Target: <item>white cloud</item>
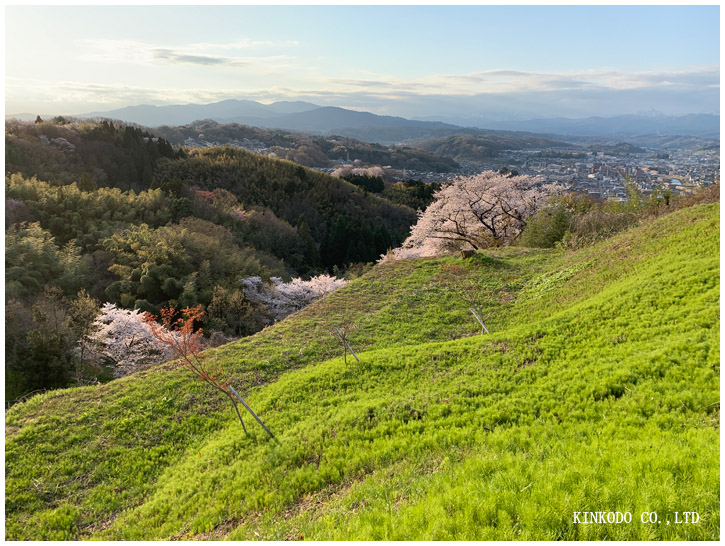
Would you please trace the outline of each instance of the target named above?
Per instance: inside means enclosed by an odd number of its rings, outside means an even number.
[[[273,49],[282,47],[287,48],[298,42],[263,42],[243,40],[229,43],[202,43],[183,45],[168,45],[128,40],[99,40],[83,39],[75,41],[85,52],[80,55],[78,60],[98,62],[109,64],[122,63],[139,65],[180,64],[213,67],[262,67],[266,70],[273,68],[281,69],[289,66],[295,57],[287,55],[249,55],[247,50]],[[228,55],[232,51],[248,53],[244,55]]]

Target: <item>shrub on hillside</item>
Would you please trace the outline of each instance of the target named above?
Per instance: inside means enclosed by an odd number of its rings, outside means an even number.
[[[677,196],[673,198],[672,205],[676,208],[681,208],[694,205],[708,203],[719,203],[720,199],[719,182],[708,186],[698,187],[694,193]]]
[[[549,248],[554,246],[556,242],[560,241],[571,227],[574,214],[564,201],[556,201],[549,204],[530,220],[523,232],[520,240],[520,244],[526,247],[543,248]]]
[[[576,218],[588,213],[598,207],[595,199],[587,195],[576,193],[551,196],[546,204],[529,220],[518,242],[522,246],[538,248],[550,248],[563,239],[566,233],[572,231]]]
[[[611,236],[633,225],[643,219],[654,217],[688,206],[703,203],[719,201],[719,184],[698,188],[694,193],[675,196],[667,189],[656,189],[646,196],[633,184],[627,184],[627,199],[623,201],[604,201],[587,195],[575,193],[551,197],[545,205],[528,221],[519,241],[522,246],[533,247],[552,247],[560,244],[569,248],[578,248]]]
[[[568,231],[561,239],[562,244],[570,248],[578,248],[609,237],[635,224],[640,218],[636,213],[628,211],[616,212],[611,212],[601,209],[593,209],[585,213],[573,217]]]

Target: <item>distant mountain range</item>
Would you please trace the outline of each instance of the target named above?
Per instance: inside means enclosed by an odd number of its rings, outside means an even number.
[[[282,101],[267,105],[254,101],[233,99],[204,105],[196,104],[157,106],[149,105],[130,106],[115,110],[74,115],[78,118],[110,118],[138,124],[149,127],[186,125],[195,121],[207,119],[222,123],[238,123],[252,126],[322,134],[333,134],[350,137],[370,142],[389,144],[407,140],[440,138],[472,129],[487,129],[531,132],[552,135],[592,136],[622,138],[637,135],[677,135],[719,139],[720,115],[694,114],[679,117],[660,115],[625,115],[605,118],[595,117],[580,119],[559,118],[504,121],[456,118],[457,124],[425,120],[414,120],[391,116],[384,116],[337,107],[323,107],[303,101]],[[29,120],[35,119],[36,114],[17,114],[5,116]]]
[[[267,105],[249,100],[236,100],[232,99],[214,103],[202,105],[194,104],[157,106],[149,105],[131,106],[104,112],[93,112],[75,117],[103,117],[132,122],[151,127],[165,125],[175,126],[187,124],[197,120],[209,119],[222,123],[242,122],[241,120],[270,121],[291,115],[319,109],[320,107],[310,103],[299,101],[290,102],[286,101],[278,102]],[[244,122],[248,125],[255,124]]]

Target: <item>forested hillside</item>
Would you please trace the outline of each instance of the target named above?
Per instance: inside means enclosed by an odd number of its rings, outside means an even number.
[[[240,279],[249,276],[306,277],[327,272],[343,273],[350,265],[371,262],[404,239],[416,217],[413,209],[370,194],[343,180],[301,166],[230,147],[192,150],[189,155],[141,129],[109,123],[70,123],[60,117],[50,121],[8,125],[6,135],[6,396],[11,400],[36,389],[64,387],[84,377],[99,377],[76,353],[77,343],[87,332],[102,302],[158,314],[162,308],[203,305],[207,337],[213,332],[235,337],[254,333],[265,324],[258,308],[244,298]]]
[[[11,408],[6,417],[6,539],[226,539],[715,540],[719,539],[719,204],[715,203],[685,208],[641,223],[615,236],[578,250],[509,248],[487,249],[470,259],[448,258],[405,260],[379,266],[320,301],[258,334],[199,355],[225,368],[230,380],[276,436],[274,441],[249,418],[247,436],[227,400],[172,363],[105,384],[48,393]],[[631,512],[631,523],[576,523],[575,512]],[[344,359],[340,341],[329,333],[334,325],[344,329],[360,360]],[[484,334],[467,307],[473,297],[491,334]],[[687,511],[698,512],[698,523],[674,523]],[[642,523],[641,513],[656,513],[663,523]]]
[[[296,165],[234,148],[225,147],[199,150],[188,158],[160,162],[156,172],[159,178],[178,181],[187,186],[194,185],[202,190],[227,190],[248,206],[264,206],[271,210],[276,216],[299,229],[306,224],[315,240],[319,242],[319,262],[324,267],[377,259],[380,253],[404,236],[415,219],[413,211],[407,207],[392,204],[387,200],[365,193],[353,185],[334,177]]]
[[[216,143],[223,145],[241,141],[249,146],[263,146],[282,159],[287,159],[308,167],[329,167],[334,160],[358,161],[368,164],[390,166],[395,169],[411,169],[420,171],[453,172],[459,168],[458,163],[450,158],[436,155],[416,148],[403,146],[386,146],[338,136],[316,136],[271,129],[266,129],[237,124],[220,124],[211,120],[202,120],[187,125],[175,127],[163,126],[149,129],[155,134],[176,145],[183,145],[188,138],[193,141]]]
[[[482,161],[494,157],[503,150],[521,150],[531,148],[568,147],[572,146],[567,143],[540,136],[523,133],[508,135],[504,132],[496,132],[495,134],[460,134],[434,139],[415,141],[411,145],[422,150],[441,156],[452,158],[458,161]],[[482,133],[485,131],[476,131]]]
[[[47,121],[39,120],[35,123],[24,123],[11,120],[6,122],[5,173],[20,173],[27,177],[36,176],[40,179],[60,185],[83,181],[86,186],[102,186],[138,190],[147,189],[153,181],[156,164],[161,157],[171,158],[183,156],[183,152],[174,149],[168,141],[158,138],[144,130],[130,125],[121,125],[106,121],[98,123],[74,123],[60,117]]]

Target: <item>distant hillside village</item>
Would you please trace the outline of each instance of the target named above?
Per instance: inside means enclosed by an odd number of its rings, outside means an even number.
[[[505,168],[518,173],[539,176],[549,182],[559,182],[572,190],[611,200],[624,200],[626,196],[626,183],[634,183],[645,196],[656,189],[670,190],[674,194],[691,192],[698,186],[705,186],[719,182],[719,172],[720,160],[719,149],[687,150],[677,150],[664,153],[655,149],[645,149],[629,145],[608,146],[606,151],[589,150],[575,151],[574,147],[518,150],[504,150],[495,157],[476,162],[459,160],[460,168],[454,172],[437,172],[369,165],[354,156],[330,160],[331,166],[314,167],[319,171],[334,174],[342,169],[356,169],[375,167],[378,173],[382,169],[385,178],[390,181],[414,179],[429,183],[439,183],[460,175],[467,175],[486,170],[498,170]],[[258,140],[245,138],[229,140],[223,144],[244,149],[272,157],[278,157],[280,147],[270,147]],[[199,134],[197,138],[186,138],[184,145],[191,148],[202,148],[221,145],[220,143],[207,141],[204,134]]]
[[[636,153],[597,152],[591,151],[581,154],[573,153],[569,150],[519,150],[502,153],[499,161],[493,161],[483,166],[487,168],[500,168],[501,163],[506,163],[522,174],[537,175],[550,182],[558,182],[573,190],[608,199],[621,200],[626,198],[625,185],[630,182],[635,184],[645,195],[656,189],[668,189],[675,194],[692,192],[698,186],[708,186],[720,180],[719,168],[720,162],[719,150],[679,151],[660,153],[650,150],[642,150]],[[541,157],[546,154],[559,155],[559,157]]]

